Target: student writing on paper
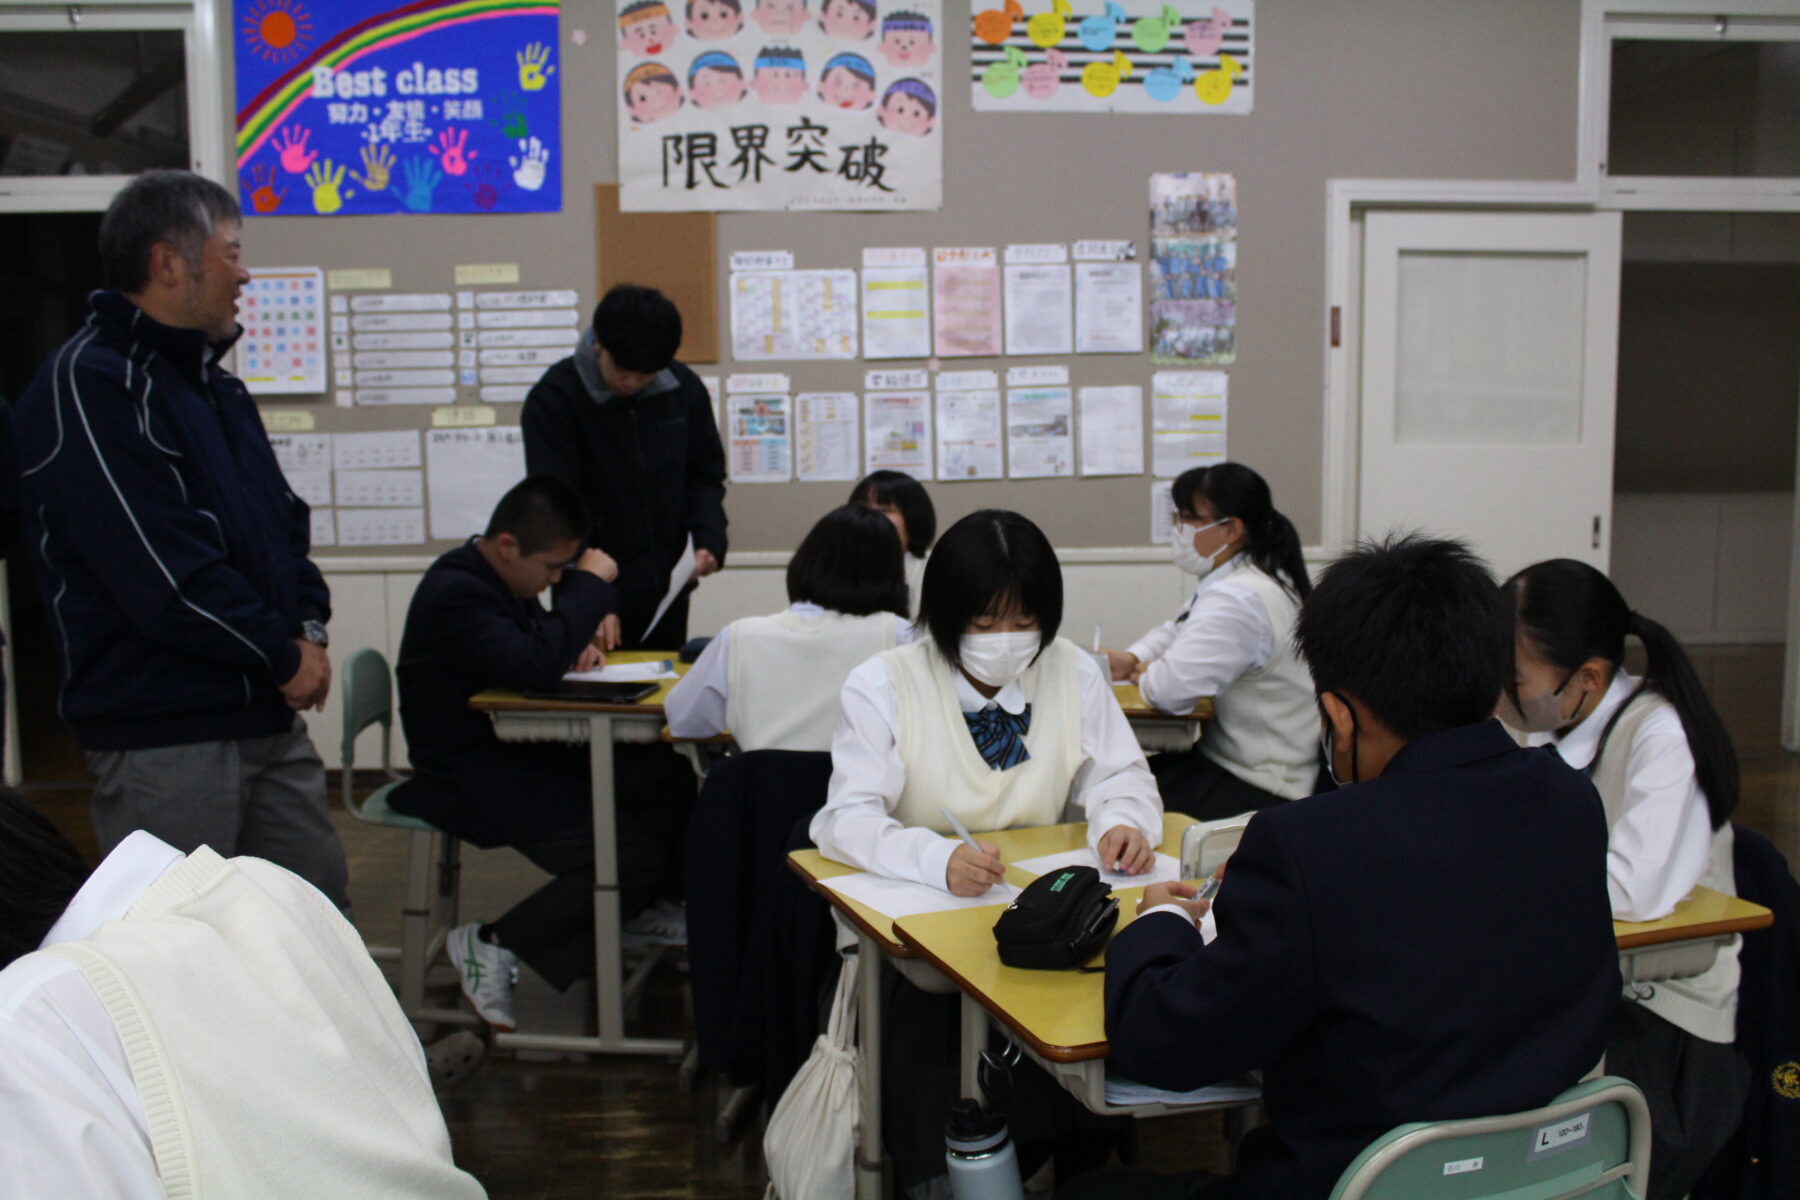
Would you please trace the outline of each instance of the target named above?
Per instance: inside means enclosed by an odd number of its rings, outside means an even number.
[[[512,1028],[512,982],[519,961],[562,990],[593,971],[592,901],[594,861],[589,763],[586,747],[500,741],[486,715],[468,708],[469,697],[485,689],[551,690],[569,668],[591,666],[599,656],[590,644],[598,625],[618,603],[613,559],[598,549],[582,549],[590,517],[574,488],[555,476],[533,475],[502,496],[484,535],[442,555],[421,579],[408,610],[397,667],[401,715],[415,776],[391,795],[391,806],[481,847],[511,845],[554,878],[494,922],[465,924],[450,932],[447,951],[471,1003],[490,1026]],[[693,792],[685,767],[658,786],[635,781],[619,783],[616,818],[624,915],[640,918],[662,894],[673,895],[680,822]],[[536,597],[554,585],[554,603],[547,612]]]
[[[725,461],[708,391],[695,374],[675,359],[682,337],[682,319],[674,304],[655,289],[622,283],[607,292],[595,309],[592,326],[581,335],[571,356],[551,366],[528,394],[521,417],[528,471],[556,475],[575,485],[594,520],[588,540],[619,562],[620,607],[602,626],[599,649],[676,649],[686,641],[688,595],[684,593],[651,625],[690,537],[695,548],[694,581],[718,571],[726,556]]]
[[[937,541],[923,578],[919,641],[881,653],[851,672],[842,693],[826,804],[809,828],[823,854],[873,872],[974,896],[988,891],[1004,871],[991,842],[972,848],[952,837],[946,810],[974,831],[1056,824],[1069,809],[1088,822],[1088,844],[1102,859],[1139,875],[1152,865],[1162,829],[1162,807],[1141,751],[1107,682],[1090,655],[1057,636],[1063,609],[1063,578],[1053,550],[1039,527],[1018,513],[984,509],[957,522]],[[957,1002],[954,996],[925,993],[889,969],[883,982],[883,1132],[901,1192],[935,1196],[945,1171],[943,1129],[956,1088]],[[1041,1071],[1019,1069],[1009,1119],[1025,1164],[1044,1155],[1043,1140],[1057,1137],[1059,1162],[1106,1152],[1073,1132],[1086,1114]]]
[[[671,734],[700,739],[729,729],[741,750],[829,751],[837,718],[839,694],[850,671],[875,654],[911,641],[900,542],[892,524],[877,512],[859,505],[845,505],[822,516],[796,550],[785,573],[790,608],[774,615],[735,620],[713,639],[664,703]]]
[[[849,503],[862,504],[882,513],[894,524],[905,550],[904,565],[910,613],[919,610],[920,587],[927,558],[936,535],[937,521],[934,505],[922,484],[912,476],[903,472],[883,469],[873,472],[857,483],[849,497]]]
[[[1199,743],[1188,752],[1159,754],[1150,761],[1166,806],[1210,821],[1312,794],[1319,769],[1311,679],[1292,642],[1292,624],[1311,586],[1295,527],[1273,505],[1269,487],[1259,474],[1243,464],[1223,463],[1187,470],[1173,484],[1172,550],[1176,565],[1199,582],[1174,619],[1152,629],[1126,651],[1106,650],[1114,680],[1136,680],[1145,700],[1164,712],[1188,714],[1203,697],[1213,699],[1214,715]]]
[[[1195,925],[1205,906],[1190,884],[1155,884],[1106,951],[1105,1018],[1111,1070],[1150,1085],[1182,1092],[1261,1068],[1269,1126],[1243,1142],[1237,1177],[1160,1177],[1137,1171],[1097,1173],[1059,1188],[1058,1199],[1187,1197],[1322,1200],[1365,1145],[1401,1123],[1504,1114],[1543,1105],[1598,1064],[1620,981],[1605,880],[1606,824],[1591,783],[1547,752],[1520,748],[1492,716],[1510,662],[1511,618],[1491,577],[1461,544],[1408,537],[1357,548],[1327,568],[1299,614],[1297,637],[1315,682],[1327,757],[1340,789],[1254,814],[1213,901],[1218,936],[1208,945]]]
[[[1610,579],[1586,563],[1563,559],[1537,563],[1509,579],[1504,590],[1516,613],[1515,668],[1500,707],[1500,718],[1533,745],[1550,745],[1566,763],[1589,774],[1600,794],[1610,831],[1606,876],[1615,919],[1638,922],[1666,917],[1697,884],[1736,895],[1730,815],[1737,803],[1739,768],[1732,741],[1678,641],[1661,625],[1631,609]],[[1632,1079],[1651,1096],[1655,1141],[1651,1158],[1651,1197],[1684,1197],[1735,1129],[1749,1083],[1749,1067],[1735,1046],[1740,936],[1719,945],[1711,965],[1697,976],[1626,989],[1608,1037],[1608,1071]],[[1624,670],[1626,638],[1635,636],[1644,647],[1648,665],[1641,679]]]

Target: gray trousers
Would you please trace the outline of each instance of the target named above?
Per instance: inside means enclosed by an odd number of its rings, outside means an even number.
[[[297,715],[290,731],[277,735],[125,751],[88,751],[84,757],[98,781],[92,799],[93,819],[101,854],[108,853],[133,830],[143,829],[186,854],[204,843],[224,857],[247,855],[272,861],[309,881],[348,916],[347,868],[343,849],[328,814],[324,768],[302,721]]]

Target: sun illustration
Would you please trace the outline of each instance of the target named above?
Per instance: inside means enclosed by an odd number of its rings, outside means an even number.
[[[313,21],[302,0],[256,0],[243,17],[243,36],[247,46],[268,61],[280,63],[292,62],[304,52],[313,39]]]

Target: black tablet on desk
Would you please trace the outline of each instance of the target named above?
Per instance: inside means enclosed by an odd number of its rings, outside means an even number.
[[[659,685],[654,682],[563,681],[555,689],[546,691],[530,691],[523,693],[526,699],[622,705],[635,704],[656,691]]]

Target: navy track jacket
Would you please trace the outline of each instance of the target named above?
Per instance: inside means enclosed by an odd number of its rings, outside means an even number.
[[[229,345],[209,346],[202,331],[159,325],[118,292],[93,292],[88,321],[43,366],[15,410],[28,547],[63,664],[61,711],[87,750],[126,750],[275,734],[291,728],[295,718],[277,689],[299,669],[297,635],[302,619],[328,620],[330,593],[310,560],[310,508],[288,488],[246,386],[216,364]]]

